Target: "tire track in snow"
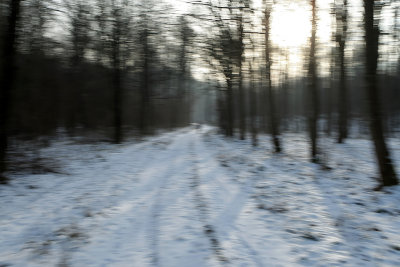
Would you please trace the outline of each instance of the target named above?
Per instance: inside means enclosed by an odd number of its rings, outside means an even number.
[[[185,190],[179,189],[179,183],[185,183],[184,177],[185,172],[189,172],[191,167],[188,161],[190,161],[187,149],[187,144],[191,135],[187,135],[188,130],[182,133],[181,135],[175,136],[166,150],[166,157],[159,160],[165,163],[167,168],[160,169],[156,164],[157,168],[152,168],[157,170],[158,175],[153,176],[152,180],[157,181],[154,191],[156,191],[154,200],[150,206],[150,215],[147,233],[148,235],[151,261],[154,266],[160,266],[163,262],[161,258],[160,247],[162,232],[160,228],[162,225],[161,220],[167,204],[169,208],[180,199],[190,194],[189,190]],[[165,192],[171,189],[173,189],[173,192]],[[159,161],[152,161],[159,165]],[[167,214],[165,215],[169,216],[172,214]]]
[[[234,234],[240,244],[241,248],[249,252],[249,255],[252,255],[251,260],[254,266],[264,266],[260,256],[256,250],[245,238],[235,224],[238,217],[239,217],[251,194],[254,190],[254,184],[256,181],[256,172],[252,172],[244,184],[233,182],[234,188],[226,188],[232,185],[232,179],[227,179],[232,175],[222,175],[229,181],[225,181],[222,177],[213,175],[211,182],[217,186],[218,193],[227,196],[231,195],[228,201],[224,204],[213,218],[210,217],[210,210],[204,195],[202,195],[200,188],[200,175],[199,166],[200,162],[197,156],[198,153],[201,153],[202,157],[206,159],[208,163],[214,164],[217,169],[221,169],[217,156],[210,152],[206,145],[202,140],[204,133],[196,135],[195,140],[190,144],[193,157],[194,169],[194,173],[193,184],[198,205],[201,211],[200,218],[203,221],[205,232],[209,239],[212,247],[218,251],[215,251],[225,258],[220,262],[232,264],[232,260],[228,260],[227,256],[223,254],[224,249],[221,243],[221,238],[225,239],[229,238],[230,234]],[[207,163],[207,168],[212,168]],[[221,171],[225,174],[225,168]],[[234,189],[233,195],[230,189]],[[220,173],[218,170],[216,173]]]
[[[226,177],[229,181],[224,181],[219,177],[215,177],[215,181],[222,191],[226,191],[226,185],[232,183],[236,185],[235,192],[214,219],[212,224],[217,226],[217,229],[222,229],[220,234],[224,239],[228,239],[232,236],[235,236],[242,250],[248,251],[247,255],[251,255],[251,261],[254,266],[265,266],[265,261],[261,255],[263,253],[257,249],[243,233],[236,224],[236,222],[246,206],[251,203],[249,198],[254,194],[256,183],[260,182],[260,176],[264,180],[263,174],[265,171],[259,163],[251,158],[246,156],[242,156],[243,152],[239,153],[230,147],[227,147],[227,143],[219,139],[213,138],[211,142],[215,144],[212,147],[219,147],[218,153],[210,152],[210,143],[203,146],[209,148],[204,151],[207,155],[207,157],[224,166],[224,171],[227,170],[231,174]],[[247,178],[242,182],[231,178],[239,175],[243,166],[245,171],[243,175]],[[219,163],[221,160],[220,155],[225,155],[223,162]],[[252,148],[250,152],[254,152]]]
[[[184,169],[185,163],[170,157],[176,155],[182,156],[179,150],[183,144],[177,144],[185,134],[179,134],[168,140],[162,140],[166,144],[161,153],[157,153],[158,150],[153,151],[152,147],[143,151],[146,156],[142,157],[140,161],[135,163],[133,168],[130,172],[128,167],[126,174],[134,172],[138,180],[138,184],[126,190],[112,203],[100,211],[107,217],[95,217],[99,227],[110,224],[105,222],[118,218],[121,226],[116,229],[112,229],[108,228],[100,231],[105,232],[105,237],[96,237],[95,240],[99,240],[98,244],[105,240],[114,240],[112,248],[119,254],[128,261],[129,257],[136,261],[147,262],[146,264],[157,266],[161,265],[159,245],[161,233],[159,220],[161,216],[164,207],[162,203],[167,202],[171,205],[182,195],[189,193],[180,191],[173,195],[164,194],[164,190],[172,178],[177,169]],[[146,245],[143,250],[135,253],[127,251],[130,242],[138,243],[142,242]],[[126,237],[127,233],[133,233],[128,243]],[[149,156],[155,155],[149,160]],[[136,150],[136,146],[131,146]],[[112,181],[113,184],[118,181]],[[177,173],[177,177],[181,174]]]
[[[216,231],[213,225],[208,223],[209,211],[209,207],[204,197],[201,192],[200,188],[201,182],[197,165],[198,163],[197,157],[195,149],[194,140],[192,140],[189,146],[190,155],[193,161],[193,169],[192,182],[191,186],[193,190],[196,204],[196,208],[198,208],[199,212],[199,218],[201,222],[202,220],[205,235],[208,237],[210,244],[212,250],[215,256],[220,263],[225,264],[229,263],[228,258],[224,254],[223,249],[218,239]]]

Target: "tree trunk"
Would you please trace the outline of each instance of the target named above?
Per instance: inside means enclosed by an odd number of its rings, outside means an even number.
[[[230,137],[233,137],[234,122],[233,105],[233,92],[232,77],[229,77],[227,80],[227,93],[226,91],[227,97],[226,113],[227,115],[227,131],[226,135]]]
[[[122,93],[120,69],[115,67],[113,76],[114,90],[113,98],[114,118],[114,141],[116,144],[121,143],[122,139],[122,116],[121,99]]]
[[[342,9],[338,12],[342,12],[340,18],[338,17],[335,19],[340,26],[337,31],[337,37],[340,39],[338,40],[339,46],[339,52],[340,72],[339,95],[338,103],[339,105],[339,128],[338,143],[343,143],[346,138],[348,134],[347,131],[348,125],[347,98],[346,76],[345,61],[345,46],[347,26],[347,2],[348,1],[344,0]],[[338,16],[338,14],[335,15]]]
[[[16,44],[16,40],[17,36],[16,31],[19,16],[20,4],[20,0],[10,0],[10,11],[8,21],[7,30],[5,34],[3,50],[3,80],[1,84],[0,99],[0,181],[5,181],[4,173],[7,169],[7,163],[8,135],[8,119],[10,107],[11,93],[15,83],[15,77],[16,71],[15,66]]]
[[[250,65],[249,69],[250,73],[250,91],[249,89],[250,97],[250,126],[251,130],[252,146],[254,146],[254,147],[258,145],[257,132],[257,94],[254,84],[254,73],[251,64]]]
[[[276,114],[275,104],[274,93],[272,89],[271,74],[270,44],[269,37],[270,29],[270,9],[266,6],[265,13],[265,49],[266,65],[266,69],[268,93],[268,100],[270,127],[272,138],[272,143],[274,147],[276,153],[281,152],[281,149],[279,135],[279,129]]]
[[[243,75],[242,64],[244,48],[243,38],[244,40],[243,23],[243,19],[240,15],[238,24],[239,30],[239,56],[238,60],[239,66],[238,65],[239,71],[238,83],[239,95],[239,121],[240,135],[240,139],[243,140],[245,139],[246,131],[246,122],[245,101],[245,96],[243,90]]]
[[[344,51],[340,53],[341,58],[340,61],[340,74],[339,95],[339,128],[338,143],[343,143],[344,141],[347,137],[348,133],[347,128],[348,123],[347,98],[347,92],[346,79],[344,61]]]
[[[381,186],[389,186],[398,184],[397,178],[385,140],[383,129],[379,96],[376,75],[378,55],[379,27],[374,22],[374,0],[364,0],[365,18],[364,17],[365,27],[366,55],[366,79],[367,99],[369,104],[370,130],[375,148],[375,152],[381,177]]]
[[[239,77],[239,117],[240,127],[239,125],[240,131],[240,138],[241,140],[245,140],[246,136],[246,122],[245,101],[245,97],[243,89],[242,72],[242,64],[240,64]]]
[[[141,95],[140,109],[139,128],[142,135],[145,135],[149,133],[150,99],[150,90],[151,86],[150,82],[150,62],[151,50],[149,46],[149,32],[147,28],[144,28],[142,33],[143,55],[143,59],[142,80],[142,84],[140,89]],[[147,21],[145,26],[147,27]]]
[[[226,135],[227,135],[227,128],[226,111],[226,107],[224,99],[224,93],[219,89],[217,93],[217,106],[218,118],[218,122],[221,132],[222,133]]]
[[[312,28],[310,44],[309,73],[309,78],[310,82],[309,89],[309,105],[308,117],[309,131],[311,143],[311,162],[318,163],[318,158],[317,137],[318,139],[317,130],[319,100],[317,87],[316,66],[315,52],[316,48],[316,5],[315,0],[311,0],[312,10]]]
[[[121,85],[120,54],[120,34],[118,26],[114,26],[118,28],[114,30],[112,54],[113,64],[113,85],[114,89],[113,94],[113,111],[114,119],[113,117],[114,131],[114,143],[119,144],[122,140],[122,110],[121,105],[122,89]]]

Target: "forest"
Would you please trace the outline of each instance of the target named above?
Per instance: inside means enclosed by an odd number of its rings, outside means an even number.
[[[398,266],[400,262],[400,224],[396,221],[399,216],[400,120],[400,2],[396,0],[65,0],[0,0],[0,201],[0,262],[0,266],[323,266]]]

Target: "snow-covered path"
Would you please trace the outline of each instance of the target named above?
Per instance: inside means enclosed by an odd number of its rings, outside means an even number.
[[[387,192],[375,192],[368,190],[375,185],[371,177],[375,171],[368,144],[366,140],[350,140],[348,146],[330,146],[330,163],[333,171],[324,171],[307,162],[307,143],[300,135],[286,136],[285,154],[272,156],[267,137],[263,137],[259,148],[252,148],[248,142],[227,140],[215,134],[213,128],[204,126],[198,129],[190,127],[151,138],[143,142],[118,145],[84,145],[58,141],[41,152],[63,161],[63,173],[56,174],[16,176],[9,186],[0,186],[0,266],[260,266],[398,266],[400,262],[400,208],[400,190],[394,187]],[[396,140],[393,144],[398,160],[400,144]]]

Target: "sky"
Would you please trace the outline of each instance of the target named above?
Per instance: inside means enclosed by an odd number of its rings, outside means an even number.
[[[311,32],[311,17],[310,4],[308,0],[282,0],[274,2],[271,18],[271,34],[270,39],[274,48],[279,48],[279,53],[274,53],[272,59],[275,64],[272,69],[273,82],[279,82],[278,75],[284,69],[289,71],[289,77],[304,76],[304,63],[305,49],[309,46],[308,44]],[[335,45],[332,41],[332,29],[335,25],[331,13],[331,6],[334,0],[316,0],[318,8],[317,13],[318,20],[317,31],[317,55],[319,64],[318,68],[320,76],[327,76],[330,72],[330,61],[326,55],[330,54]],[[363,13],[361,0],[351,0],[349,3],[349,28],[346,53],[349,57],[354,56],[355,47],[363,41],[362,32],[362,19]],[[190,0],[163,0],[175,9],[171,13],[175,17],[186,14],[199,12],[199,6],[189,4]],[[200,64],[197,56],[191,69],[195,70],[193,74],[198,80],[206,80],[209,76],[209,71],[208,67]],[[392,23],[391,18],[393,18],[393,8],[390,7],[383,10],[384,15],[380,25],[383,30],[390,30],[388,25]],[[398,51],[388,51],[394,47],[382,45],[380,48],[383,55],[382,59],[394,61],[390,57],[391,53],[398,53]],[[252,0],[252,8],[262,11],[262,0]],[[197,31],[202,31],[203,27],[202,23],[197,22],[192,27]],[[381,40],[383,40],[387,43],[393,42],[390,36],[381,36]],[[261,19],[258,19],[257,25],[262,25]]]

